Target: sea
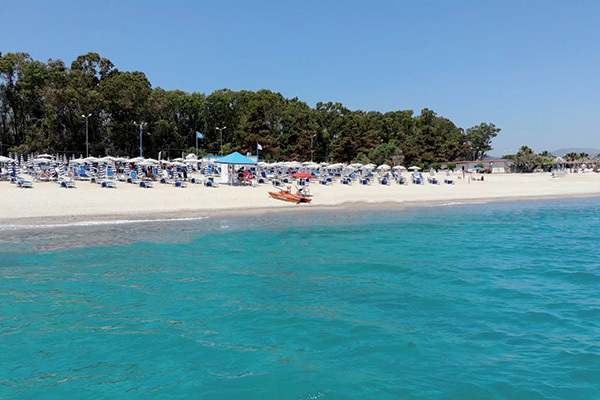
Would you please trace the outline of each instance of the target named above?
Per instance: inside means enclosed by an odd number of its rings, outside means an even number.
[[[558,399],[600,399],[600,198],[596,198],[414,206],[314,209],[309,205],[290,212],[209,215],[197,218],[149,221],[124,221],[0,227],[0,399]]]

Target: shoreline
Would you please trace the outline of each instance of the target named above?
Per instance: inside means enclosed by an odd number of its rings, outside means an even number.
[[[330,205],[324,204],[289,204],[289,207],[277,207],[275,212],[273,207],[225,208],[192,210],[188,209],[164,211],[146,211],[133,213],[125,211],[106,214],[81,214],[65,216],[47,216],[4,218],[0,217],[0,225],[5,227],[24,228],[37,228],[82,225],[95,225],[116,223],[123,224],[131,223],[203,219],[215,217],[253,216],[274,213],[306,214],[329,211],[356,211],[360,212],[371,211],[404,211],[408,209],[421,209],[433,207],[442,207],[494,203],[506,203],[526,201],[544,201],[591,198],[600,197],[600,193],[583,193],[581,194],[547,195],[532,196],[534,195],[515,196],[462,198],[435,200],[389,201],[348,201]]]

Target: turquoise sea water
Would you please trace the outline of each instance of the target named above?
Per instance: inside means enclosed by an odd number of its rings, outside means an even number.
[[[85,226],[73,225],[23,229],[0,227],[0,398],[15,399],[170,399],[600,399],[600,198],[571,200],[462,205],[401,210],[333,210],[273,215],[208,217],[203,219]]]

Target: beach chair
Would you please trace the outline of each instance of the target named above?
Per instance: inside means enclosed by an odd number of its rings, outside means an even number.
[[[91,177],[83,167],[79,167],[81,168],[76,169],[75,175],[77,179],[82,180],[91,180]]]
[[[131,172],[128,178],[127,179],[127,183],[137,184],[141,182],[141,181],[138,177],[138,175],[136,171],[131,171]]]
[[[390,184],[390,180],[386,177],[384,177],[379,180],[380,184],[389,186]]]
[[[361,178],[360,180],[360,184],[365,185],[370,185],[371,183],[370,179],[366,178]]]
[[[112,181],[105,180],[101,182],[101,187],[104,188],[117,188],[117,186],[116,182]]]
[[[139,184],[140,187],[143,188],[153,188],[153,182],[151,181],[140,181]]]
[[[63,177],[60,177],[58,181],[60,187],[65,188],[76,188],[76,183]]]
[[[437,178],[433,177],[429,177],[428,179],[428,183],[432,184],[436,184],[436,185],[440,183],[438,182]]]
[[[20,176],[17,176],[16,179],[16,183],[17,187],[22,188],[33,188],[33,182],[30,181]]]
[[[186,188],[187,186],[187,182],[183,181],[177,181],[172,183],[174,187],[182,188]]]
[[[204,183],[205,186],[208,187],[218,187],[218,183],[214,181],[214,179],[213,177],[209,177]]]

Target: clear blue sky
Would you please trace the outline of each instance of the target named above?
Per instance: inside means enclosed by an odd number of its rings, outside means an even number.
[[[296,97],[314,107],[318,101],[336,101],[351,109],[386,111],[429,108],[465,129],[483,122],[492,122],[503,129],[494,141],[492,154],[514,153],[521,145],[528,145],[538,152],[563,147],[600,147],[598,120],[600,110],[600,1],[511,0],[329,1],[298,0],[226,1],[192,1],[112,0],[97,2],[66,0],[57,1],[5,0],[0,8],[0,52],[28,52],[35,60],[61,59],[69,65],[78,55],[93,51],[110,60],[121,70],[145,72],[153,86],[209,94],[217,89],[248,90],[270,89],[289,98]]]

